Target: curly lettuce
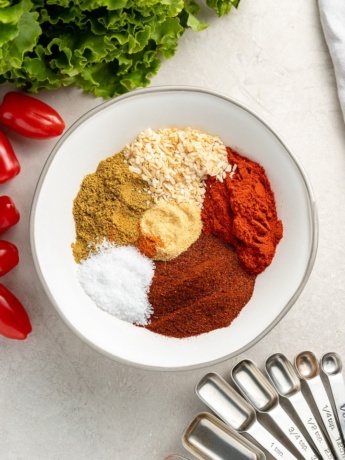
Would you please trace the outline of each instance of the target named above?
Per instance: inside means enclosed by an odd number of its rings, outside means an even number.
[[[9,82],[30,92],[37,92],[43,89],[53,89],[74,84],[88,92],[104,98],[110,98],[139,87],[147,86],[160,67],[162,59],[169,59],[175,54],[180,37],[188,27],[197,32],[208,26],[196,17],[200,7],[194,0],[10,0],[0,0],[0,83]],[[228,13],[232,7],[237,7],[240,0],[206,0],[206,4],[220,16]]]

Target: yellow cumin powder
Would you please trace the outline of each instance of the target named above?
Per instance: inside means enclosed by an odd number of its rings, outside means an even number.
[[[85,176],[78,193],[73,204],[73,213],[76,231],[76,240],[72,245],[73,255],[77,263],[87,258],[91,250],[95,250],[95,245],[100,243],[105,239],[120,245],[133,245],[137,242],[139,229],[139,222],[144,212],[152,206],[152,197],[144,191],[147,184],[139,175],[130,171],[122,153],[119,153],[100,162],[95,173]]]

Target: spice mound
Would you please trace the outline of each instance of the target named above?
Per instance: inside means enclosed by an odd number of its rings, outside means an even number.
[[[257,163],[234,152],[227,147],[229,162],[236,164],[236,173],[233,177],[227,176],[224,181],[220,182],[209,176],[206,182],[206,193],[202,213],[204,223],[203,230],[206,234],[211,234],[234,246],[241,262],[245,269],[251,273],[258,274],[265,270],[271,263],[277,246],[283,235],[282,221],[278,219],[275,204],[275,198],[263,167]]]
[[[148,129],[139,134],[135,140],[124,148],[124,155],[130,166],[131,171],[140,174],[143,179],[147,181],[148,185],[146,189],[152,196],[155,203],[162,201],[185,202],[194,202],[201,208],[205,191],[205,181],[208,175],[215,176],[217,180],[222,181],[227,171],[231,171],[232,166],[228,162],[226,148],[219,137],[207,134],[193,128],[180,129],[172,128],[165,128],[156,131]]]
[[[120,319],[140,325],[146,325],[153,311],[147,295],[154,273],[154,264],[151,259],[144,256],[135,248],[131,246],[118,246],[105,241],[96,247],[87,260],[82,261],[79,266],[77,276],[84,289],[98,307]]]
[[[138,226],[142,215],[151,205],[152,199],[145,191],[146,182],[137,174],[130,171],[129,166],[125,163],[123,154],[119,153],[100,162],[95,173],[90,174],[85,177],[73,204],[73,213],[76,231],[76,240],[72,245],[74,258],[78,263],[89,256],[90,252],[95,249],[95,245],[102,243],[104,239],[111,241],[119,245],[134,245],[138,238]]]
[[[85,176],[73,204],[76,238],[72,245],[73,256],[78,265],[77,276],[84,290],[99,308],[119,319],[147,329],[152,332],[175,338],[186,338],[229,326],[237,317],[252,297],[257,276],[271,264],[278,244],[283,235],[283,225],[277,214],[275,198],[263,166],[227,148],[218,136],[187,127],[183,129],[174,128],[148,129],[142,132],[120,152],[100,162],[95,172]]]
[[[201,215],[199,207],[193,203],[182,203],[178,205],[173,203],[165,203],[164,202],[156,205],[146,211],[143,215],[139,225],[139,237],[137,245],[140,251],[152,259],[165,261],[173,259],[186,250],[190,245],[196,241],[201,232],[202,226]]]
[[[229,326],[252,297],[256,277],[246,272],[239,264],[235,250],[229,245],[212,236],[201,234],[200,238],[187,251],[168,263],[157,261],[148,301],[154,306],[154,311],[150,322],[146,328],[157,333],[172,337],[182,338],[201,334],[212,330]]]

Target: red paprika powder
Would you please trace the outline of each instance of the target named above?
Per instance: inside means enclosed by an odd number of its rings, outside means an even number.
[[[208,176],[206,183],[206,192],[202,210],[203,230],[207,235],[215,235],[223,241],[234,246],[240,262],[249,273],[259,274],[270,264],[276,251],[276,247],[283,235],[283,223],[278,219],[274,195],[264,169],[261,165],[227,148],[229,164],[237,165],[236,173],[232,176],[229,172],[223,182],[219,182],[214,177]]]
[[[172,337],[180,338],[198,335],[212,330],[229,326],[252,297],[256,277],[244,270],[239,263],[237,255],[231,246],[214,237],[202,233],[198,240],[186,251],[168,262],[156,261],[156,267],[149,293],[149,300],[154,310],[150,323],[146,328],[157,333]]]

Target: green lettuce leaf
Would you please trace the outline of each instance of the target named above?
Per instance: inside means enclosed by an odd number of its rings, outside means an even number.
[[[150,78],[157,73],[163,59],[170,59],[177,50],[179,39],[187,28],[198,32],[209,26],[197,18],[200,7],[195,0],[15,0],[0,0],[0,84],[11,82],[17,86],[32,92],[74,84],[86,91],[105,98],[110,98],[139,87],[147,86],[150,82]],[[206,4],[219,16],[227,14],[232,6],[237,7],[240,0],[206,0]]]

